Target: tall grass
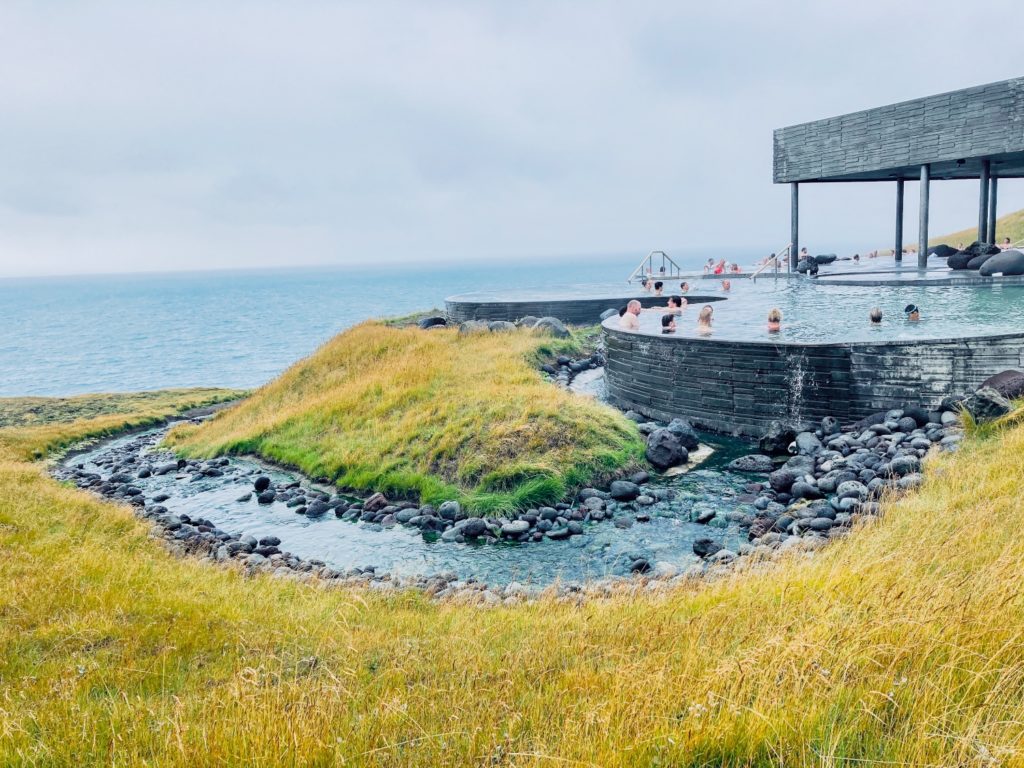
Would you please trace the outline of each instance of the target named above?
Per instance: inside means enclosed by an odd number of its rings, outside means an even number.
[[[30,765],[565,766],[795,766],[1008,766],[1024,764],[1024,540],[1021,536],[1024,426],[1012,425],[1001,435],[969,442],[960,453],[931,458],[921,491],[886,505],[885,516],[809,559],[798,555],[709,583],[577,603],[552,600],[490,609],[432,603],[417,594],[380,595],[255,577],[164,554],[130,512],[53,483],[35,465],[0,458],[0,749],[0,765]]]
[[[1009,237],[1013,244],[1024,240],[1024,209],[999,217],[996,222],[996,231],[990,242],[1001,243],[1005,237]],[[969,244],[977,239],[977,227],[972,227],[957,232],[937,237],[930,238],[930,245],[945,243],[955,247],[960,243]]]
[[[179,429],[169,442],[190,455],[209,456],[224,453],[254,453],[348,487],[410,495],[431,503],[457,498],[476,510],[491,512],[560,500],[569,488],[596,481],[640,458],[644,447],[634,425],[615,410],[591,400],[574,396],[543,381],[534,364],[539,353],[573,345],[528,332],[459,334],[456,330],[398,329],[371,321],[342,333],[241,404],[200,427]]]

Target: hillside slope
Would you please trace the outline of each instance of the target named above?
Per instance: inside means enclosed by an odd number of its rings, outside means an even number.
[[[1012,243],[1018,243],[1024,240],[1024,208],[998,218],[996,224],[996,235],[993,241],[1000,244],[1005,237],[1009,237]],[[929,238],[930,245],[945,243],[957,248],[959,242],[968,245],[977,238],[977,225],[963,230],[938,237]]]
[[[192,455],[210,456],[222,453],[251,453],[298,468],[310,476],[331,478],[342,486],[417,495],[426,503],[457,499],[483,512],[560,500],[568,488],[593,481],[642,457],[643,445],[634,425],[613,408],[566,392],[544,381],[532,362],[541,351],[573,344],[528,332],[459,334],[455,329],[433,330],[403,329],[369,321],[340,334],[240,404],[198,428],[180,430],[170,436],[171,444]]]

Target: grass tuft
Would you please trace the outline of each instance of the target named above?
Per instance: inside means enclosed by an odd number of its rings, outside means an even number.
[[[635,426],[614,409],[553,387],[535,370],[538,359],[574,350],[592,338],[593,329],[585,329],[575,339],[559,340],[529,332],[459,334],[455,329],[432,330],[400,329],[371,321],[342,333],[242,403],[199,427],[181,427],[168,438],[171,445],[191,456],[252,453],[297,468],[311,476],[329,478],[341,486],[415,497],[428,504],[456,498],[476,511],[492,513],[559,501],[570,488],[602,479],[639,461],[644,446]]]

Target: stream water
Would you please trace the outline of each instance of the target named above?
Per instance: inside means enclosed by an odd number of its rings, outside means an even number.
[[[695,538],[712,537],[733,550],[746,538],[730,518],[750,511],[750,497],[744,497],[744,488],[753,478],[724,470],[726,463],[751,449],[743,442],[708,437],[714,451],[704,463],[679,477],[653,481],[652,489],[665,489],[672,498],[644,508],[621,505],[616,514],[630,524],[625,528],[606,521],[584,523],[584,534],[560,541],[482,544],[443,542],[416,529],[400,525],[390,528],[338,519],[332,512],[312,520],[283,503],[259,504],[255,499],[239,502],[239,497],[252,489],[254,477],[265,473],[279,488],[297,481],[308,487],[307,479],[295,473],[270,468],[248,458],[232,458],[222,467],[223,476],[203,477],[196,472],[174,472],[137,479],[138,469],[170,460],[172,456],[158,445],[167,427],[106,441],[63,461],[64,467],[98,473],[105,479],[130,467],[134,470],[131,484],[141,490],[148,505],[156,496],[167,495],[160,503],[171,513],[210,520],[224,533],[280,537],[280,548],[304,559],[318,559],[339,570],[370,567],[407,578],[453,572],[461,579],[474,578],[492,585],[516,581],[543,586],[556,580],[582,581],[629,572],[630,563],[642,557],[660,571],[682,569],[698,561],[691,550]],[[710,511],[718,513],[710,524],[698,524],[690,520]],[[633,522],[637,514],[649,513],[651,522]]]

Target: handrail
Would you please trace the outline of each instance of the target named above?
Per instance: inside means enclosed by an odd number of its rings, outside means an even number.
[[[789,255],[792,248],[792,243],[788,243],[783,249],[767,259],[750,277],[751,281],[755,280],[759,274],[769,266],[774,264],[777,272],[778,270],[779,259],[785,256],[788,265]]]
[[[659,250],[652,250],[647,256],[643,258],[639,264],[628,277],[626,282],[630,284],[637,275],[643,271],[645,266],[649,267],[653,278],[653,265],[654,257],[658,255],[662,256],[662,262],[661,267],[664,268],[670,264],[674,270],[673,277],[682,274],[680,267],[666,252]],[[665,275],[657,275],[660,277],[669,277],[667,271]]]

